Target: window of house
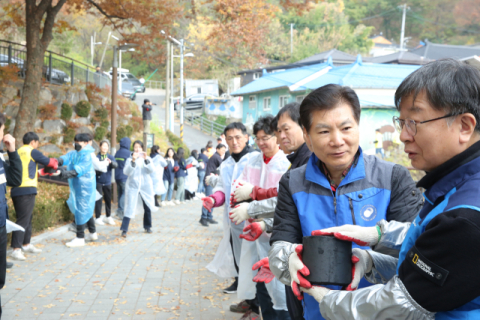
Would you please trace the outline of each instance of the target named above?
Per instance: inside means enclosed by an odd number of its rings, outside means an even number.
[[[305,96],[297,96],[296,98],[296,102],[299,103],[300,103],[304,100]]]
[[[256,104],[256,96],[249,96],[249,109],[256,109],[257,105]]]
[[[263,110],[266,111],[270,111],[271,109],[271,97],[267,97],[263,99]]]
[[[287,103],[288,105],[289,96],[280,96],[279,99],[279,109],[283,108]]]
[[[261,72],[256,72],[254,73],[253,74],[253,78],[254,80],[260,78],[262,74]]]

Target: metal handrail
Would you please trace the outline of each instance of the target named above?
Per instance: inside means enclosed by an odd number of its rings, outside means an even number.
[[[158,89],[163,89],[164,87],[165,81],[157,81],[149,80],[145,82],[145,88]]]
[[[49,50],[47,50],[44,52],[56,55],[64,58],[77,63],[80,64],[81,64],[88,68],[92,68],[95,69],[95,67],[93,66],[77,60]],[[19,43],[14,42],[6,40],[1,40],[0,38],[0,42],[3,42],[15,45],[19,45],[20,46],[25,47],[25,53],[26,51],[26,45]]]
[[[224,132],[224,130],[226,126],[222,125],[219,124],[214,121],[207,119],[202,115],[195,114],[190,112],[186,112],[185,115],[185,123],[198,127],[200,131],[208,133],[213,136],[214,134],[218,136],[219,135]]]

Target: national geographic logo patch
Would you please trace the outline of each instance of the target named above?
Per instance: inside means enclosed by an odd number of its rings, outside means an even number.
[[[407,259],[414,268],[418,272],[431,281],[439,285],[439,286],[443,286],[444,283],[449,273],[450,272],[437,265],[425,258],[418,250],[414,245],[407,254]]]

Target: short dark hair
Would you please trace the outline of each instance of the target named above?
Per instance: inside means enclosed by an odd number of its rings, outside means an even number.
[[[196,150],[192,150],[191,152],[191,156],[192,156],[196,159],[198,159],[198,151]]]
[[[139,144],[141,147],[143,151],[144,149],[144,145],[142,141],[138,140],[137,140],[133,142],[132,147],[133,149],[135,145],[135,144]]]
[[[31,141],[39,141],[39,136],[34,132],[27,132],[23,137],[23,144],[26,145],[30,144]]]
[[[150,100],[148,99],[144,99],[144,104],[150,102]]]
[[[160,148],[159,147],[158,145],[153,145],[151,148],[151,156],[157,153],[159,153]]]
[[[184,158],[184,153],[185,153],[183,148],[181,147],[180,146],[177,150],[177,153],[175,155],[175,160],[178,161],[179,161],[179,160]]]
[[[207,152],[206,148],[201,148],[200,153],[202,153],[203,154],[206,150]]]
[[[255,136],[256,136],[259,131],[264,130],[265,134],[270,135],[274,134],[274,132],[271,127],[271,124],[274,119],[274,115],[268,114],[259,118],[255,123],[253,127],[253,132]]]
[[[348,104],[351,106],[353,115],[356,122],[359,123],[361,110],[358,97],[353,89],[335,84],[329,84],[316,89],[306,96],[300,106],[300,118],[302,126],[309,132],[312,124],[312,113],[315,111],[330,110],[335,108],[339,103],[343,102]]]
[[[213,148],[213,143],[210,139],[207,143],[206,148],[208,149],[209,148]]]
[[[247,134],[247,130],[244,124],[240,122],[233,122],[231,123],[225,127],[224,132],[225,135],[230,130],[236,129],[241,130],[243,135]]]
[[[226,148],[227,147],[223,144],[221,143],[216,146],[216,150],[218,150],[222,148]]]
[[[290,118],[291,120],[295,122],[301,127],[302,127],[302,125],[300,119],[300,103],[296,102],[293,102],[286,105],[282,108],[279,111],[275,118],[276,118],[276,124],[277,126],[279,120],[282,115],[287,114]],[[277,128],[275,128],[275,131],[277,131]]]
[[[75,135],[74,140],[76,142],[88,142],[92,139],[90,139],[90,135],[86,133],[79,133]]]
[[[278,130],[278,115],[274,117],[270,124],[271,131],[273,132],[277,132]]]
[[[412,95],[414,101],[418,94],[424,91],[428,101],[434,110],[442,110],[448,114],[459,115],[465,113],[469,113],[473,114],[476,120],[476,124],[475,131],[480,132],[480,72],[476,68],[465,63],[450,59],[443,59],[428,63],[415,71],[405,78],[395,92],[395,107],[400,111],[400,104],[402,99]]]

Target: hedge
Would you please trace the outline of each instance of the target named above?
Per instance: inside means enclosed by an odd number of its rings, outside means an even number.
[[[91,109],[91,105],[88,101],[82,100],[83,101],[79,101],[76,105],[76,112],[78,116],[83,117],[88,117],[89,114]]]

